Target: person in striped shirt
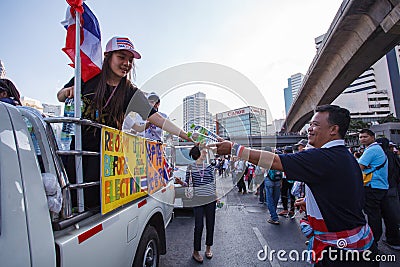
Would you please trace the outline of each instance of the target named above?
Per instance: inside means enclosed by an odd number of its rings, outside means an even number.
[[[189,155],[195,162],[187,167],[185,182],[177,181],[179,183],[183,186],[187,186],[192,182],[194,189],[194,195],[193,200],[195,204],[193,210],[195,219],[194,238],[194,249],[192,257],[196,262],[203,263],[203,256],[199,253],[201,250],[201,239],[204,226],[204,216],[206,219],[206,247],[205,254],[206,258],[211,259],[213,255],[211,251],[211,247],[213,244],[213,240],[215,220],[215,213],[217,200],[216,187],[214,172],[214,165],[206,163],[207,148],[202,149],[196,145],[190,150]]]

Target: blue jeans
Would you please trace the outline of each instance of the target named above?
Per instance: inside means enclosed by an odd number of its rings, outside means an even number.
[[[267,205],[271,218],[271,219],[276,221],[278,220],[278,216],[276,211],[280,195],[280,189],[281,181],[271,181],[267,176],[264,181],[266,194],[266,199]]]

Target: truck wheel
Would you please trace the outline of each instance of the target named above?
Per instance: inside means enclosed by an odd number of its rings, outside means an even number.
[[[160,243],[159,237],[157,232],[154,227],[149,225],[145,229],[139,243],[137,251],[133,265],[133,267],[154,267],[158,266],[160,253],[159,251]]]

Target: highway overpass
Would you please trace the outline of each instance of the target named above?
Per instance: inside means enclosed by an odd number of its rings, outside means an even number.
[[[356,78],[399,43],[400,39],[400,0],[344,0],[310,66],[298,95],[294,101],[288,113],[285,123],[287,132],[295,132],[300,130],[310,119],[316,106],[333,102]],[[396,103],[399,99],[394,99]]]

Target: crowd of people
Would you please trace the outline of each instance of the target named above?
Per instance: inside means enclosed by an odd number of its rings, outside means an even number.
[[[393,248],[397,248],[400,240],[398,215],[400,206],[398,192],[400,167],[398,153],[393,145],[390,150],[390,141],[385,138],[375,139],[374,133],[367,129],[361,130],[359,134],[360,143],[364,149],[362,154],[355,156],[345,144],[344,137],[348,129],[350,121],[350,114],[348,110],[334,105],[317,106],[308,131],[308,140],[303,140],[295,145],[299,148],[297,153],[273,153],[271,149],[257,150],[244,147],[239,144],[226,141],[216,144],[218,155],[231,154],[237,157],[241,161],[246,161],[266,169],[265,177],[274,177],[273,171],[283,172],[281,182],[272,183],[272,179],[264,180],[265,191],[265,197],[260,196],[260,201],[266,201],[271,217],[268,221],[273,224],[280,224],[276,212],[277,200],[280,196],[273,189],[292,187],[289,193],[286,189],[281,191],[282,205],[287,197],[300,212],[306,212],[306,217],[300,221],[301,229],[309,241],[308,247],[314,254],[311,260],[316,266],[378,266],[379,262],[373,262],[366,259],[345,259],[333,260],[327,257],[319,257],[325,253],[333,254],[344,253],[348,250],[369,251],[373,256],[378,254],[378,243],[382,234],[382,217],[386,227],[386,238],[385,242]],[[293,210],[286,205],[280,214],[285,215],[293,214]],[[292,185],[283,186],[284,179],[288,182],[295,181]],[[346,247],[339,246],[339,240],[345,241]],[[294,202],[290,193],[297,198]]]
[[[193,258],[199,262],[204,262],[200,252],[204,215],[206,219],[206,258],[212,258],[213,235],[215,220],[215,207],[218,202],[215,185],[215,176],[225,178],[231,175],[239,193],[244,194],[249,192],[258,195],[260,203],[266,206],[270,215],[266,222],[276,225],[280,224],[279,216],[294,218],[296,210],[305,214],[301,222],[301,229],[309,239],[309,249],[317,253],[311,261],[318,266],[378,266],[376,262],[357,261],[341,261],[333,262],[328,258],[319,259],[320,255],[327,251],[353,249],[361,251],[368,250],[375,256],[378,252],[378,244],[383,234],[382,220],[385,225],[385,243],[395,249],[400,249],[400,201],[399,197],[400,185],[400,168],[399,151],[394,143],[386,138],[376,138],[374,133],[369,129],[362,129],[359,133],[360,147],[346,148],[344,138],[350,124],[350,114],[348,110],[334,105],[318,106],[311,120],[307,139],[302,139],[295,145],[273,150],[270,146],[260,150],[251,149],[222,139],[216,144],[218,157],[211,165],[204,165],[204,153],[197,143],[189,154],[195,162],[188,170],[185,181],[179,181],[184,186],[189,186],[190,181],[203,189],[195,191],[197,197],[205,200],[194,208],[195,220]],[[162,141],[162,129],[189,141],[193,141],[185,132],[169,120],[167,116],[158,111],[161,97],[154,93],[146,94],[136,87],[128,78],[128,74],[134,67],[134,60],[142,58],[128,38],[124,38],[125,44],[118,43],[119,37],[112,37],[107,44],[101,73],[82,83],[81,97],[82,101],[82,118],[97,122],[114,128],[143,133],[143,136],[156,140]],[[82,126],[82,150],[100,152],[100,134],[98,129],[90,126]],[[21,105],[19,92],[10,80],[0,79],[0,101],[15,105]],[[97,182],[100,177],[100,161],[94,157],[83,157],[83,176],[86,182]],[[99,187],[85,188],[85,205],[89,208],[99,207]],[[60,103],[74,97],[74,77],[56,94]],[[75,157],[69,157],[64,161],[70,182],[75,183]],[[338,238],[346,241],[347,247],[337,247]],[[283,208],[278,212],[279,199]],[[71,149],[76,141],[72,140]]]
[[[311,122],[308,139],[302,139],[294,145],[276,149],[267,146],[263,151],[250,149],[228,141],[217,144],[217,151],[220,155],[214,163],[215,168],[214,177],[224,178],[230,173],[239,193],[244,194],[251,192],[258,196],[260,204],[266,205],[269,215],[267,222],[276,225],[280,224],[279,216],[293,219],[296,214],[300,214],[301,229],[309,239],[307,243],[310,250],[316,252],[315,258],[311,259],[317,266],[376,266],[379,264],[364,261],[356,262],[349,260],[335,262],[325,258],[319,261],[319,257],[326,251],[331,252],[349,249],[368,250],[374,255],[379,254],[378,245],[382,235],[382,220],[385,225],[385,244],[394,249],[400,249],[400,200],[399,196],[400,182],[400,163],[399,152],[396,146],[386,138],[375,138],[375,134],[370,129],[362,129],[359,133],[360,146],[356,151],[345,146],[344,138],[349,122],[349,114],[347,110],[333,105],[327,105],[318,108]],[[348,248],[335,245],[338,239],[347,240]],[[278,202],[283,204],[278,212]],[[213,218],[213,230],[215,218],[215,212]],[[194,254],[194,259],[199,254]]]

